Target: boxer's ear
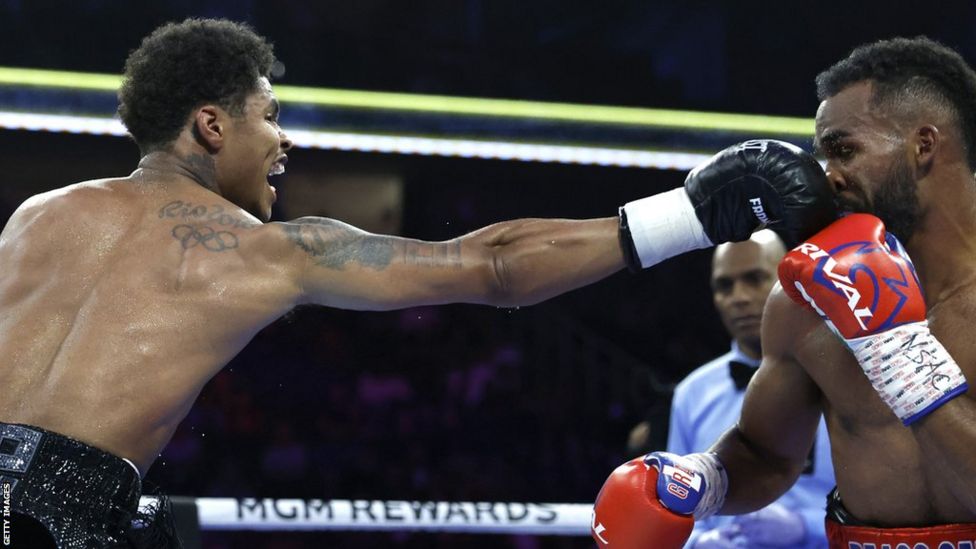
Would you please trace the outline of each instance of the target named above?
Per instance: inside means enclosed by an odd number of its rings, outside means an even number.
[[[936,155],[942,145],[941,134],[937,127],[929,124],[919,127],[915,132],[913,136],[913,146],[915,161],[920,173],[924,175],[928,173],[932,166]]]
[[[225,119],[223,110],[214,105],[203,105],[194,111],[192,118],[192,125],[191,129],[196,141],[211,153],[219,151],[223,147],[225,124]]]

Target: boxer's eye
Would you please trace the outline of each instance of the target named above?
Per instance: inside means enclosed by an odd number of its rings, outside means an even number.
[[[828,150],[828,156],[843,161],[851,159],[854,155],[855,149],[852,145],[841,143],[835,143]]]

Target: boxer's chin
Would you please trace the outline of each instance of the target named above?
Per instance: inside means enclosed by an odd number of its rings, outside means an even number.
[[[866,202],[854,196],[844,196],[842,195],[835,198],[835,204],[837,211],[843,214],[858,213],[867,213],[872,214],[874,213]]]

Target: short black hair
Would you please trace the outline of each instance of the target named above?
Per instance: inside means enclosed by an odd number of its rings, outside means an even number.
[[[258,78],[268,77],[275,62],[272,45],[246,24],[225,20],[189,18],[182,22],[163,25],[144,38],[139,48],[131,52],[126,61],[122,85],[119,91],[119,116],[143,154],[165,147],[178,137],[190,112],[202,104],[215,103],[235,115],[243,114],[245,98],[258,89]]]
[[[874,82],[872,102],[875,106],[901,103],[908,101],[917,105],[920,100],[952,111],[962,133],[967,161],[971,169],[976,170],[976,73],[958,53],[940,43],[923,36],[913,38],[896,38],[874,42],[857,47],[848,56],[817,76],[816,80],[818,100],[822,101],[837,94],[852,84],[864,81]]]

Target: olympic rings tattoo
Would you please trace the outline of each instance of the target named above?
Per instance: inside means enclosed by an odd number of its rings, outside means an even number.
[[[239,243],[237,236],[233,233],[226,231],[216,231],[210,227],[195,227],[191,225],[183,224],[174,227],[171,235],[179,241],[184,249],[189,249],[199,245],[210,251],[219,252],[237,248]]]

